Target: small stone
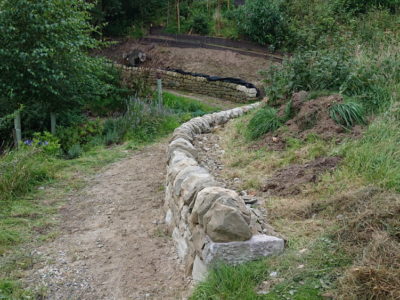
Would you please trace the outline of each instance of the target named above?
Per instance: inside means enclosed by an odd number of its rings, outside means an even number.
[[[275,271],[272,272],[268,275],[273,278],[276,277],[277,277],[278,273]]]

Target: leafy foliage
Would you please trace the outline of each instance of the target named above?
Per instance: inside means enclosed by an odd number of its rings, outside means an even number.
[[[329,50],[315,51],[312,50],[298,53],[284,61],[282,66],[274,66],[264,73],[266,77],[266,92],[272,102],[276,102],[277,100],[286,98],[294,92],[302,90],[337,90],[348,77],[354,65],[354,63],[349,54],[345,49],[340,49],[336,51]]]
[[[331,118],[337,123],[343,126],[348,128],[352,127],[356,124],[366,124],[364,117],[364,111],[361,105],[357,103],[353,102],[349,102],[347,103],[337,103],[330,107],[329,112]]]
[[[281,7],[283,1],[279,0],[263,1],[265,0],[247,0],[244,6],[239,7],[235,14],[237,25],[240,31],[248,36],[253,40],[261,44],[268,44],[279,47],[288,34],[288,28],[286,19]]]

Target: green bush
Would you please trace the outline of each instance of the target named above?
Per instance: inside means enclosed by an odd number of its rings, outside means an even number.
[[[191,22],[191,29],[192,29],[194,33],[205,35],[207,35],[209,32],[209,27],[208,20],[207,16],[201,14],[197,14],[193,16]]]
[[[67,152],[67,158],[70,159],[74,159],[80,157],[82,155],[83,151],[80,145],[78,144],[76,144],[72,146],[71,147]]]
[[[277,112],[274,108],[268,107],[264,107],[257,111],[250,121],[247,127],[247,137],[253,140],[256,139],[269,132],[272,132],[278,129],[282,124],[282,120],[278,117]]]
[[[355,63],[346,49],[339,49],[337,50],[305,51],[294,55],[290,58],[285,60],[281,66],[272,66],[268,71],[264,72],[266,79],[266,93],[269,97],[271,102],[273,103],[280,99],[288,98],[294,92],[302,90],[310,91],[311,90],[339,90],[342,84],[346,81],[354,67]]]
[[[286,17],[281,7],[283,1],[279,0],[272,0],[268,1],[262,0],[247,0],[245,5],[239,7],[234,14],[236,19],[238,29],[254,41],[261,44],[269,44],[275,47],[280,47],[289,35]]]

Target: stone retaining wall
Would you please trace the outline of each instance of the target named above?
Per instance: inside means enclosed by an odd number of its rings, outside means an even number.
[[[257,100],[257,90],[254,88],[248,88],[243,85],[220,81],[208,81],[207,78],[188,75],[185,75],[175,72],[163,70],[135,67],[129,67],[123,66],[124,75],[125,81],[129,80],[132,76],[141,76],[150,82],[154,84],[156,83],[157,76],[160,76],[163,81],[163,86],[167,88],[200,94],[237,102],[247,102]],[[129,81],[125,83],[129,85]]]
[[[217,262],[223,262],[233,264],[238,264],[281,252],[284,246],[284,241],[280,238],[264,234],[266,230],[262,219],[256,211],[246,205],[242,198],[235,191],[223,188],[219,184],[205,168],[200,167],[197,158],[197,151],[193,144],[196,135],[210,132],[212,127],[226,123],[229,119],[238,117],[250,110],[258,107],[260,102],[246,106],[195,118],[184,124],[175,130],[167,152],[168,157],[165,204],[166,214],[166,222],[169,227],[176,246],[178,255],[185,265],[187,276],[191,275],[196,282],[203,278],[209,266]]]

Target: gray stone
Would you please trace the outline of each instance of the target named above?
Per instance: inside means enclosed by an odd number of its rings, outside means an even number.
[[[198,193],[196,198],[192,212],[191,219],[192,223],[199,224],[203,225],[203,217],[211,207],[217,199],[223,195],[227,195],[231,197],[236,197],[236,192],[231,190],[220,187],[207,187]]]
[[[179,160],[179,161],[175,163],[171,163],[167,169],[167,177],[169,182],[173,182],[180,171],[190,166],[198,166],[198,164],[195,159],[190,158],[186,158],[186,159]]]
[[[207,244],[203,252],[203,256],[204,262],[208,265],[220,262],[236,265],[268,256],[278,254],[282,252],[284,248],[284,240],[273,236],[263,235],[254,235],[250,240],[242,242],[216,243],[210,242],[212,243]]]
[[[193,200],[197,193],[203,189],[210,186],[217,186],[218,184],[214,179],[209,173],[190,173],[183,181],[181,185],[181,191],[182,198],[185,204],[190,204]]]
[[[175,150],[170,153],[170,158],[168,164],[170,166],[174,165],[184,160],[193,159],[194,161],[194,157],[191,154],[184,151],[179,150]]]
[[[200,256],[207,241],[207,237],[202,226],[198,225],[196,225],[192,230],[192,239],[194,247],[199,254]]]
[[[181,186],[184,180],[191,174],[209,174],[207,170],[198,166],[190,166],[181,170],[177,175],[174,181],[173,185],[174,195],[176,196],[180,196],[181,192]]]
[[[178,256],[182,261],[186,256],[188,251],[188,245],[186,239],[180,232],[178,228],[175,228],[173,231],[172,236],[173,240],[174,240]]]
[[[248,223],[244,218],[240,210],[234,207],[215,202],[214,204],[206,214],[203,219],[206,232],[214,242],[244,241],[250,239],[252,234],[250,227]]]
[[[192,278],[194,282],[200,282],[204,280],[207,276],[208,271],[207,266],[201,259],[197,254],[194,260],[192,274]]]
[[[197,151],[193,145],[187,140],[182,138],[177,138],[170,143],[168,147],[168,160],[170,160],[172,156],[172,152],[175,150],[183,151],[186,153],[190,153],[193,158],[196,158],[197,156]]]

